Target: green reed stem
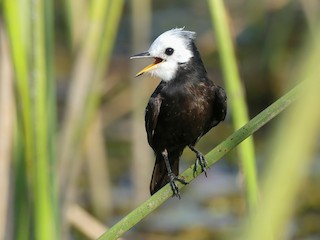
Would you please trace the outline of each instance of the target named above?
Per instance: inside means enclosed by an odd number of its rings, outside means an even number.
[[[225,8],[222,0],[210,0],[208,1],[212,18],[212,22],[214,29],[220,55],[221,64],[225,80],[225,84],[228,98],[229,109],[231,109],[234,128],[238,129],[244,125],[249,120],[248,109],[246,103],[244,91],[240,78],[236,61],[235,53]],[[244,177],[244,185],[246,196],[247,206],[252,210],[257,206],[258,200],[258,188],[255,159],[254,145],[253,138],[249,137],[246,141],[239,145],[238,150]]]
[[[49,91],[48,86],[49,74],[47,62],[48,62],[48,58],[53,56],[47,56],[46,48],[49,41],[47,29],[53,30],[52,26],[49,26],[45,13],[46,7],[44,0],[34,0],[32,3],[32,44],[32,54],[33,63],[31,67],[32,79],[34,90],[33,104],[34,108],[33,128],[35,133],[35,147],[34,170],[35,174],[34,179],[34,194],[35,228],[35,238],[40,240],[41,239],[57,239],[55,215],[54,210],[56,206],[54,203],[53,195],[52,173],[50,159],[49,143],[48,126],[48,93]]]
[[[116,38],[120,21],[121,16],[124,3],[124,0],[118,0],[116,1],[110,1],[109,11],[105,21],[106,22],[105,26],[104,33],[101,37],[100,42],[100,53],[98,56],[96,64],[96,71],[93,77],[92,86],[91,88],[93,90],[88,93],[87,107],[87,112],[85,120],[83,124],[83,129],[87,129],[89,121],[91,121],[99,106],[100,101],[101,97],[101,84],[104,78],[104,75],[109,64],[112,52]]]
[[[30,187],[31,179],[33,175],[32,166],[34,151],[34,138],[32,128],[32,115],[29,84],[29,72],[28,49],[30,46],[30,21],[28,21],[30,14],[27,1],[13,0],[3,0],[3,8],[6,25],[10,41],[11,53],[11,57],[14,68],[17,108],[17,131],[15,135],[14,158],[13,170],[15,174],[15,188],[14,211],[14,238],[18,240],[26,240],[30,238],[30,232],[32,221],[30,207],[30,199],[31,191]]]
[[[5,0],[4,6],[5,19],[10,38],[12,59],[14,66],[17,92],[18,120],[16,147],[15,173],[18,193],[15,195],[23,198],[16,200],[16,225],[14,230],[16,239],[29,239],[32,235],[36,239],[57,239],[56,217],[54,211],[57,207],[54,200],[52,163],[54,158],[53,140],[54,132],[50,127],[55,126],[54,90],[52,60],[53,53],[52,44],[53,23],[52,18],[52,2],[41,0],[24,1],[16,0]],[[30,235],[30,229],[35,229]]]

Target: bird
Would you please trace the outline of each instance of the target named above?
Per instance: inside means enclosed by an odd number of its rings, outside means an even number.
[[[151,196],[168,183],[170,183],[173,195],[180,199],[180,194],[177,182],[188,184],[185,180],[179,176],[179,160],[186,146],[196,154],[194,173],[197,172],[199,165],[206,176],[208,165],[203,154],[195,148],[196,143],[212,128],[224,120],[227,112],[227,98],[225,90],[208,78],[206,70],[195,43],[196,33],[182,28],[174,28],[163,33],[155,39],[147,51],[131,56],[130,59],[145,58],[153,58],[154,62],[144,68],[136,74],[136,77],[146,74],[159,78],[161,81],[152,94],[146,107],[145,112],[145,125],[148,143],[153,150],[156,158],[150,185]]]

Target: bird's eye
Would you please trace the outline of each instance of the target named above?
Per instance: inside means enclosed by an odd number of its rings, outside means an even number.
[[[174,50],[173,48],[166,48],[165,53],[165,54],[169,56],[173,54]]]

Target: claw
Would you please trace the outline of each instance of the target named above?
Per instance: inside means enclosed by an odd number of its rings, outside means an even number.
[[[208,165],[208,164],[203,154],[199,151],[194,148],[195,147],[190,145],[189,147],[192,151],[196,153],[196,157],[197,157],[196,159],[193,173],[194,177],[195,177],[198,170],[198,166],[200,165],[201,167],[202,173],[203,171],[205,175],[207,178],[207,169],[209,168]]]
[[[180,200],[181,198],[178,186],[176,182],[177,181],[178,181],[183,184],[185,185],[188,184],[186,181],[180,178],[174,174],[173,173],[169,173],[171,174],[168,174],[170,181],[170,185],[173,192],[173,196],[175,196],[179,198]]]
[[[203,171],[205,175],[207,178],[207,169],[209,168],[208,165],[208,164],[202,153],[198,152],[197,154],[197,158],[195,163],[194,174],[195,176],[195,172],[196,173],[198,169],[198,165],[202,166],[201,167],[202,173]]]

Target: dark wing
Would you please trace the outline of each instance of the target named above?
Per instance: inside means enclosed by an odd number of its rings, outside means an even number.
[[[147,134],[147,138],[150,146],[152,147],[153,145],[153,137],[154,133],[157,123],[161,105],[162,101],[160,94],[153,94],[150,99],[148,104],[146,108],[145,115],[145,125]]]
[[[225,119],[227,111],[227,97],[225,91],[222,87],[218,86],[215,92],[215,101],[214,108],[215,108],[214,112],[217,116],[218,119],[216,120],[222,121]]]
[[[227,111],[227,97],[225,91],[222,87],[218,86],[215,86],[215,90],[214,92],[215,94],[213,106],[213,118],[210,125],[208,130],[215,126],[225,119]]]

